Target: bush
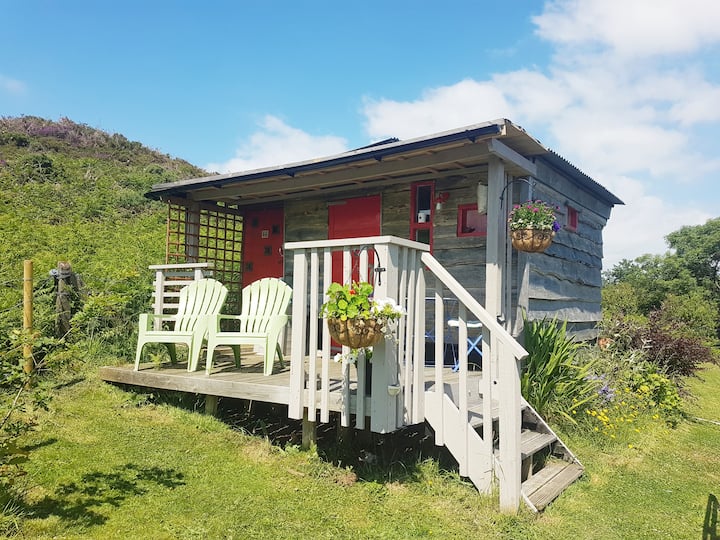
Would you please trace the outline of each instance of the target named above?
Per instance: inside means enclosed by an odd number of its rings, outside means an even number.
[[[716,343],[714,332],[717,309],[700,291],[696,291],[685,297],[670,295],[662,303],[660,308],[651,312],[648,317],[635,314],[623,314],[621,310],[608,310],[600,326],[600,334],[604,346],[611,352],[621,354],[631,354],[635,351],[642,351],[647,360],[657,365],[661,371],[672,377],[681,377],[693,375],[701,364],[716,361],[712,348]]]
[[[718,308],[706,292],[701,290],[696,290],[684,296],[676,295],[668,295],[661,305],[660,309],[654,313],[654,323],[668,332],[681,337],[696,337],[708,345],[715,345],[717,338],[716,325],[720,315]]]
[[[702,363],[708,363],[716,361],[709,347],[704,344],[700,338],[690,335],[684,335],[666,327],[663,323],[660,313],[654,313],[651,317],[648,326],[640,335],[641,343],[635,343],[645,349],[650,360],[671,376],[678,377],[684,377],[694,375]]]

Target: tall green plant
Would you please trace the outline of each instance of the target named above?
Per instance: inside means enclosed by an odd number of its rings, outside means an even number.
[[[596,395],[598,381],[592,378],[592,362],[581,363],[576,352],[583,346],[569,338],[566,331],[567,323],[559,324],[555,319],[549,320],[545,318],[541,320],[531,321],[525,319],[525,347],[529,354],[521,374],[521,390],[524,397],[538,413],[549,418],[562,419],[575,423],[571,412],[592,400]]]

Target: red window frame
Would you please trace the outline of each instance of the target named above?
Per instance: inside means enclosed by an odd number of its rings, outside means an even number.
[[[411,184],[410,227],[410,239],[416,241],[419,232],[424,231],[428,231],[428,242],[431,253],[433,250],[433,227],[435,216],[435,185],[434,181],[425,181]],[[426,216],[424,222],[421,222],[419,216],[421,212]]]
[[[457,226],[457,237],[487,237],[487,213],[478,214],[477,209],[477,203],[472,204],[466,204],[458,205]],[[472,216],[471,212],[476,213],[479,217]],[[471,224],[476,226],[470,227]]]
[[[570,231],[577,231],[579,219],[579,213],[577,209],[573,207],[568,205],[566,208],[566,224],[565,228]]]

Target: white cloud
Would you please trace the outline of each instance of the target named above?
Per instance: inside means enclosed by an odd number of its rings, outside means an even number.
[[[418,101],[404,103],[391,100],[365,100],[363,113],[366,118],[365,128],[370,137],[377,140],[395,136],[401,139],[405,139],[429,134],[502,117],[511,116],[513,110],[503,95],[502,90],[491,82],[479,82],[471,80],[465,80],[453,85],[432,89],[425,92]]]
[[[720,3],[716,0],[557,0],[547,3],[545,12],[534,19],[540,36],[556,46],[556,54],[546,70],[528,69],[496,74],[484,81],[464,80],[454,85],[425,90],[420,98],[409,103],[386,99],[364,102],[367,131],[371,137],[396,136],[406,138],[502,117],[516,121],[579,167],[603,183],[628,205],[615,208],[605,233],[605,266],[646,253],[663,253],[667,248],[663,237],[682,226],[700,224],[711,217],[712,203],[719,196],[709,174],[720,170],[720,158],[716,155],[705,155],[696,138],[714,134],[720,121],[720,84],[705,70],[703,53],[712,56],[720,39]],[[691,199],[692,187],[709,195],[699,202]],[[703,125],[705,135],[696,135],[695,126]],[[661,199],[672,192],[673,200]]]
[[[613,209],[611,218],[603,233],[604,247],[604,268],[608,269],[623,259],[633,259],[644,254],[662,254],[669,250],[664,239],[668,234],[686,225],[701,225],[714,216],[696,207],[678,204],[671,201],[665,201],[658,197],[647,193],[643,183],[630,177],[619,176],[606,180],[606,185],[625,202],[626,206],[618,206]]]
[[[314,136],[296,128],[291,127],[276,117],[268,115],[259,124],[259,129],[245,142],[237,149],[234,157],[222,163],[210,163],[204,166],[206,170],[224,173],[250,170],[264,167],[290,163],[324,156],[337,154],[347,150],[347,142],[343,138],[331,136]]]
[[[707,154],[720,125],[720,82],[709,68],[720,46],[720,0],[549,0],[542,14],[534,18],[538,35],[556,48],[549,66],[494,74],[485,80],[466,79],[451,85],[425,89],[416,101],[365,98],[362,111],[368,136],[375,140],[393,136],[405,139],[504,117],[512,119],[617,194],[627,205],[615,208],[604,234],[606,269],[623,258],[632,259],[644,253],[663,253],[667,248],[663,237],[684,225],[700,224],[712,217],[719,194],[711,175],[720,169],[720,156]],[[224,163],[207,165],[210,170],[229,171],[244,170],[344,152],[347,141],[333,136],[316,137],[289,126],[273,116],[265,117],[258,131],[239,147],[234,158]]]
[[[534,18],[539,36],[558,45],[575,47],[592,46],[608,47],[622,57],[645,57],[657,55],[691,53],[704,46],[720,42],[720,3],[715,0],[554,0],[546,4],[544,13]]]
[[[10,94],[19,95],[23,94],[26,90],[26,86],[25,83],[19,80],[7,77],[0,74],[0,90],[1,90]]]

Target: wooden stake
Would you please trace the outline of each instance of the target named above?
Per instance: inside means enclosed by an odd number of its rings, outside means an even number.
[[[23,356],[24,362],[23,366],[25,373],[31,373],[34,369],[34,363],[32,351],[32,345],[29,340],[29,336],[32,332],[33,316],[33,264],[32,260],[24,260],[24,266],[23,289],[23,328],[26,332],[26,339],[28,339],[23,346]]]

